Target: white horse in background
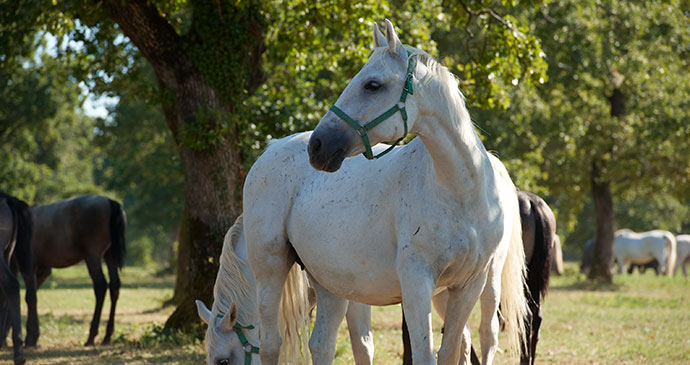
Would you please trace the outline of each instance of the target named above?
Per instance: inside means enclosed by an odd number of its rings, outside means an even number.
[[[313,133],[297,134],[272,143],[249,171],[243,190],[244,231],[248,255],[258,286],[262,362],[272,364],[278,363],[282,341],[279,317],[281,296],[307,297],[284,283],[296,260],[300,259],[313,282],[317,303],[316,319],[309,345],[314,364],[328,364],[333,361],[338,327],[347,311],[347,299],[372,305],[388,305],[402,302],[411,337],[413,361],[418,364],[436,364],[431,325],[432,294],[447,288],[445,331],[437,360],[445,364],[458,364],[464,327],[476,301],[481,298],[480,340],[484,365],[491,363],[497,347],[499,324],[496,314],[500,302],[511,348],[517,353],[524,331],[523,318],[528,311],[524,291],[525,263],[516,190],[503,166],[495,173],[490,158],[474,130],[454,75],[424,52],[402,46],[390,22],[386,21],[386,36],[374,26],[374,51],[368,62],[349,84],[330,113],[326,114]],[[402,137],[406,129],[420,137],[372,162],[358,155],[363,152],[371,157],[371,145]],[[352,129],[345,122],[374,119],[376,123]]]
[[[681,267],[684,276],[687,277],[686,264],[690,263],[690,235],[677,235],[676,237],[677,247],[676,264],[674,268],[674,276],[677,272],[679,267]]]
[[[658,261],[660,266],[661,272],[668,276],[672,276],[676,259],[676,240],[673,234],[667,231],[661,230],[655,230],[647,232],[636,233],[628,229],[623,229],[616,231],[613,246],[613,254],[619,265],[619,273],[623,272],[624,268],[632,264],[645,264],[654,259]]]
[[[220,259],[220,266],[214,287],[214,302],[210,311],[202,301],[196,301],[199,316],[208,326],[206,333],[207,365],[248,364],[261,364],[259,353],[259,321],[256,282],[248,262],[241,214],[226,234]],[[298,311],[310,310],[314,303],[314,298],[299,298],[295,304],[295,297],[286,296],[281,303],[281,331],[285,337],[285,344],[281,349],[280,363],[295,364],[308,362],[308,354],[303,354],[302,349],[306,348],[306,335],[302,339],[305,343],[300,343],[299,332],[305,332],[309,322],[309,315]],[[349,302],[346,315],[354,357],[356,364],[373,364],[373,339],[370,327],[370,306],[359,303]],[[296,264],[289,272],[288,285],[297,288],[296,292],[309,296],[307,276]],[[284,318],[301,318],[303,322],[282,320]],[[305,308],[301,301],[308,301],[311,305]]]

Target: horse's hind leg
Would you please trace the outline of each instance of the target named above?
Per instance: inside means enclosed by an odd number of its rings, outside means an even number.
[[[317,304],[317,309],[315,323],[309,343],[310,352],[312,356],[313,364],[331,364],[334,359],[338,328],[346,313],[348,304],[347,300],[338,297],[328,291],[314,280],[312,280],[316,292]]]
[[[374,347],[373,338],[371,331],[371,307],[365,304],[349,301],[346,315],[347,323],[351,341],[354,359],[356,364],[373,364]]]
[[[103,304],[108,285],[103,274],[101,266],[101,262],[99,257],[88,257],[86,262],[90,277],[92,279],[96,301],[95,308],[91,324],[88,339],[84,346],[90,346],[94,344],[94,340],[98,332],[99,323]]]
[[[0,264],[0,287],[5,295],[7,312],[9,315],[9,319],[12,329],[12,336],[14,352],[14,364],[24,364],[25,360],[22,348],[21,322],[20,305],[20,289],[19,282],[16,277],[12,273],[8,266],[4,262]]]
[[[114,324],[116,305],[119,296],[119,292],[121,285],[117,265],[113,258],[107,253],[105,259],[107,265],[109,276],[109,289],[111,302],[110,313],[105,336],[102,343],[105,344],[109,344],[114,330]]]

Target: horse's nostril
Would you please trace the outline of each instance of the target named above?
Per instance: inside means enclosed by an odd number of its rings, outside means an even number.
[[[321,142],[318,138],[310,142],[309,149],[311,154],[314,154],[319,152],[321,148]]]

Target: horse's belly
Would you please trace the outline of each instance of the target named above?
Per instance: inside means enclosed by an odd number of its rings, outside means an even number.
[[[355,229],[346,220],[318,219],[316,214],[293,215],[292,224],[288,224],[289,239],[307,270],[319,284],[338,296],[343,298],[373,305],[385,305],[399,303],[401,299],[400,286],[395,268],[396,256],[396,246],[393,234],[387,224],[371,222],[369,226],[360,226],[364,229]],[[307,224],[303,221],[314,219],[317,223]],[[368,235],[364,231],[375,232]]]

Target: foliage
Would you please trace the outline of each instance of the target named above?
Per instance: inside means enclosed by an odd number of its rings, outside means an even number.
[[[690,65],[690,28],[681,1],[664,2],[590,1],[555,1],[535,14],[531,21],[536,36],[540,38],[549,65],[547,82],[543,86],[520,85],[512,93],[513,106],[504,112],[479,111],[488,147],[501,151],[501,157],[507,159],[523,189],[547,192],[558,211],[559,224],[567,230],[574,229],[575,218],[588,198],[591,165],[594,160],[601,162],[603,179],[612,182],[614,199],[666,202],[652,207],[662,210],[680,203],[668,200],[685,197],[690,186],[690,150],[687,142],[690,138],[690,79],[686,76]],[[609,97],[616,88],[625,96],[626,112],[622,118],[611,117]]]
[[[5,162],[0,165],[0,188],[32,204],[43,204],[78,194],[102,191],[93,182],[92,158],[94,153],[92,143],[93,120],[82,113],[80,109],[83,99],[80,87],[74,79],[70,78],[65,64],[45,55],[36,62],[24,59],[16,59],[17,63],[10,74],[6,64],[2,70],[0,84],[0,122],[0,138],[3,142],[0,146],[0,159]]]
[[[157,262],[167,264],[172,261],[172,243],[176,240],[178,228],[181,219],[184,193],[184,176],[176,146],[159,107],[139,98],[139,91],[147,88],[141,84],[154,83],[153,71],[143,60],[136,62],[138,75],[127,86],[123,83],[119,93],[120,97],[119,103],[110,111],[110,118],[97,120],[97,132],[93,143],[101,148],[96,165],[96,182],[109,190],[120,192],[128,217],[128,260],[130,264],[143,264],[153,260]]]

